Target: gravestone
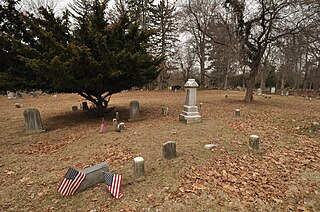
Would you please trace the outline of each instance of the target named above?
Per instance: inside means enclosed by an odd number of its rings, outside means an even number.
[[[126,130],[125,125],[123,122],[120,122],[117,126],[117,130],[118,132],[122,132],[122,131]]]
[[[23,106],[19,103],[15,103],[14,106],[17,108],[21,108]]]
[[[258,152],[260,149],[260,140],[259,136],[255,135],[251,135],[249,138],[249,148],[255,152]]]
[[[199,106],[200,111],[201,110],[203,105],[203,103],[200,103]]]
[[[116,120],[119,121],[120,121],[120,117],[119,112],[116,112],[115,117],[116,115]]]
[[[72,111],[78,111],[78,107],[76,106],[72,106]]]
[[[7,92],[7,96],[9,100],[14,99],[16,99],[16,94],[14,92],[8,91]]]
[[[176,157],[177,156],[176,153],[176,143],[172,141],[169,141],[163,144],[163,157],[166,159],[171,159]]]
[[[210,150],[217,147],[217,144],[207,144],[203,147],[206,149]]]
[[[312,122],[310,129],[311,132],[317,132],[319,130],[320,126],[318,122]]]
[[[104,162],[93,166],[92,166],[80,171],[81,172],[86,174],[86,178],[85,179],[81,184],[77,192],[78,193],[96,185],[104,182],[104,172],[109,172],[108,165],[106,162]]]
[[[129,121],[131,122],[136,121],[138,121],[142,119],[138,116],[140,116],[140,112],[139,103],[138,101],[131,101],[130,104],[130,117]]]
[[[115,131],[117,131],[118,123],[117,119],[115,117],[113,120],[113,127]]]
[[[89,110],[87,102],[82,102],[82,107],[84,111],[88,111]]]
[[[276,92],[276,88],[275,87],[271,87],[271,94],[275,94]]]
[[[144,159],[141,157],[137,157],[135,158],[134,159],[134,173],[137,178],[142,177],[145,175],[144,163]]]
[[[257,90],[257,95],[262,95],[262,90],[263,89],[259,88]]]
[[[289,91],[286,91],[285,96],[288,97],[289,95]]]
[[[236,109],[235,111],[235,115],[238,117],[240,117],[240,109]]]
[[[163,108],[162,106],[162,115],[167,116],[169,111],[169,107],[168,106],[164,106]]]
[[[28,132],[32,132],[43,131],[41,119],[39,110],[35,108],[28,108],[30,109],[26,109],[23,114],[24,114],[24,119],[27,133]]]
[[[201,117],[198,111],[198,107],[196,105],[197,89],[198,85],[195,79],[190,79],[185,83],[184,87],[186,88],[186,97],[185,104],[183,108],[182,112],[179,116],[179,121],[184,123],[187,124],[197,123],[201,122]]]

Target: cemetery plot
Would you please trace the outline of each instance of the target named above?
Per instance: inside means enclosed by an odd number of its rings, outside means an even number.
[[[109,105],[117,108],[105,116],[105,132],[100,134],[101,119],[91,112],[88,104],[88,110],[79,109],[73,112],[71,107],[82,105],[83,99],[76,95],[41,95],[37,98],[26,97],[18,100],[23,108],[15,108],[15,101],[9,100],[7,96],[0,97],[0,132],[0,182],[2,189],[0,193],[0,211],[18,211],[22,209],[26,211],[129,211],[207,211],[211,209],[217,211],[317,211],[320,207],[320,114],[320,100],[306,100],[302,97],[272,95],[272,99],[261,96],[255,96],[256,102],[247,105],[241,101],[244,95],[242,91],[197,91],[197,104],[201,117],[201,123],[187,124],[179,122],[179,116],[186,100],[185,90],[178,91],[144,91],[124,92],[113,96]],[[56,191],[59,183],[70,166],[80,171],[104,162],[108,163],[108,172],[119,174],[123,177],[121,191],[123,195],[121,202],[114,198],[102,183],[79,192],[72,196],[63,197]],[[36,108],[40,111],[41,125],[39,132],[27,133],[23,113],[27,108]],[[139,103],[139,121],[130,122],[130,103],[133,99]],[[249,139],[250,135],[259,135],[259,152],[251,151]],[[121,122],[125,123],[125,130],[117,131],[117,127]],[[164,115],[162,110],[165,105],[171,111]],[[241,109],[241,115],[234,114],[236,109]]]

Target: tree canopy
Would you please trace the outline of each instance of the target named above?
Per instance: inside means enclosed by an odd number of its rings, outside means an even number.
[[[107,1],[91,0],[77,0],[72,12],[66,10],[61,17],[56,17],[50,8],[39,8],[39,16],[19,12],[15,8],[16,1],[6,0],[5,4],[1,5],[0,13],[4,18],[1,24],[1,46],[2,62],[0,84],[1,89],[21,88],[26,89],[40,89],[51,92],[70,92],[77,93],[94,103],[100,111],[107,108],[111,95],[136,86],[141,86],[154,80],[158,74],[158,67],[162,58],[152,56],[147,50],[149,46],[149,39],[153,33],[149,30],[143,30],[139,28],[138,24],[133,22],[127,14],[123,14],[117,21],[109,22],[106,18]],[[74,24],[71,26],[70,15],[74,17]],[[13,58],[13,61],[4,58]]]

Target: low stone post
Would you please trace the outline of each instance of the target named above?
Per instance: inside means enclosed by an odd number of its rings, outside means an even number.
[[[139,103],[138,101],[131,101],[130,104],[130,117],[129,121],[132,122],[141,120],[140,116],[140,112]]]
[[[236,109],[235,111],[235,115],[238,117],[240,117],[240,109]]]
[[[255,135],[250,135],[249,140],[249,148],[255,152],[258,152],[260,149],[260,140],[259,136]]]
[[[113,125],[114,131],[117,131],[118,123],[116,118],[114,118],[113,121]]]
[[[108,172],[108,164],[105,162],[104,162],[93,166],[92,166],[80,171],[81,172],[86,174],[86,178],[85,179],[81,184],[78,190],[77,189],[77,193],[83,191],[100,183],[103,183],[104,181],[104,172]]]
[[[36,132],[43,131],[43,129],[40,114],[39,110],[35,108],[29,108],[24,111],[24,119],[27,132]]]
[[[78,107],[76,106],[72,106],[72,110],[73,112],[78,111]]]
[[[167,116],[169,111],[169,107],[168,106],[164,106],[163,108],[162,106],[162,115]]]
[[[116,120],[119,121],[120,121],[120,117],[119,112],[116,112],[115,117],[116,115]]]
[[[319,123],[317,122],[312,122],[310,129],[311,132],[317,132],[319,129]]]
[[[176,143],[172,141],[169,141],[163,144],[163,157],[166,159],[171,159],[176,157]]]
[[[185,84],[184,86],[186,90],[186,95],[185,104],[183,108],[182,112],[179,116],[179,121],[187,124],[196,123],[202,122],[201,121],[201,117],[198,111],[198,107],[196,105],[197,89],[198,85],[195,79],[189,79]]]
[[[145,175],[144,163],[144,159],[141,157],[137,157],[135,158],[134,159],[134,173],[137,178],[142,177]]]
[[[82,107],[84,111],[85,111],[89,110],[87,102],[82,102]]]

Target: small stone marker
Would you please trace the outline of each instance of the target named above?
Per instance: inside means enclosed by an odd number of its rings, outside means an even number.
[[[275,87],[271,87],[271,94],[275,94],[276,92],[276,88]]]
[[[235,111],[235,115],[238,117],[240,117],[240,109],[236,109]]]
[[[260,146],[259,143],[260,145],[260,140],[259,136],[255,135],[251,135],[249,138],[249,148],[254,151],[256,152],[260,150]]]
[[[225,99],[228,99],[228,95],[225,95]]]
[[[104,172],[108,172],[108,164],[105,162],[104,162],[93,166],[92,166],[80,171],[81,172],[86,174],[86,178],[85,179],[81,184],[78,190],[77,189],[77,193],[83,191],[100,183],[103,183],[104,181]]]
[[[172,141],[169,141],[163,144],[163,157],[166,159],[171,159],[176,157],[176,143]]]
[[[131,122],[132,121],[137,121],[141,120],[139,116],[140,116],[140,112],[139,103],[138,101],[131,101],[130,104],[130,117],[129,121]]]
[[[201,122],[201,117],[198,111],[198,107],[196,105],[197,89],[198,85],[195,79],[190,79],[185,83],[184,87],[186,88],[186,95],[185,104],[183,108],[182,112],[179,116],[179,121],[184,123],[187,124],[197,123]]]
[[[119,121],[120,119],[120,117],[119,112],[116,112],[115,117],[116,115],[116,120]]]
[[[84,111],[88,111],[89,110],[87,102],[82,102],[82,107]]]
[[[215,144],[207,144],[203,147],[206,149],[210,150],[218,146]]]
[[[284,96],[284,91],[281,91],[281,96]]]
[[[28,132],[32,132],[43,131],[41,119],[39,110],[35,108],[29,108],[24,111],[24,118],[26,129]]]
[[[162,106],[162,115],[167,116],[169,111],[169,107],[168,106],[164,106],[163,108]]]
[[[78,107],[76,106],[72,106],[72,111],[78,111]]]
[[[14,99],[16,99],[16,94],[14,92],[8,91],[7,90],[7,95],[9,100]]]
[[[135,158],[134,159],[134,173],[137,178],[142,177],[145,175],[144,163],[144,159],[141,157],[137,157]]]
[[[23,106],[19,103],[15,103],[14,106],[17,108],[21,108]]]
[[[199,109],[202,109],[203,103],[200,103],[199,105]]]
[[[116,118],[114,118],[113,121],[113,126],[115,131],[117,131],[118,122]]]
[[[257,90],[257,95],[262,95],[262,90],[263,89],[259,88]]]
[[[310,130],[312,132],[317,132],[319,129],[319,123],[317,122],[312,122]]]
[[[288,97],[289,95],[289,91],[286,91],[285,96]]]
[[[117,130],[118,132],[122,132],[122,131],[126,130],[125,125],[123,122],[120,122],[117,126]]]

